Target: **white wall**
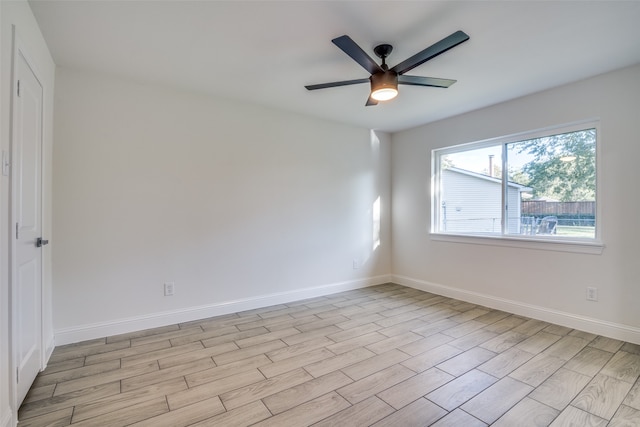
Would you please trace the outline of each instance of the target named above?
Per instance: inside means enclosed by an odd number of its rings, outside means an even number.
[[[0,146],[2,151],[10,152],[10,109],[11,103],[13,27],[16,32],[32,61],[44,86],[44,111],[43,124],[44,128],[43,167],[43,235],[51,238],[51,173],[53,122],[53,96],[55,65],[29,6],[26,1],[0,1],[0,103]],[[9,232],[12,228],[10,224],[10,181],[8,176],[4,176],[0,172],[0,268],[0,426],[14,425],[17,421],[13,390],[15,375],[11,363],[11,352],[9,296],[10,276],[9,252],[11,240]],[[51,245],[43,248],[43,311],[45,351],[50,352],[53,348],[53,335],[51,305]]]
[[[395,134],[392,138],[392,266],[395,279],[400,283],[441,292],[566,324],[575,325],[640,343],[640,291],[638,269],[640,230],[638,225],[640,169],[638,163],[640,156],[640,66],[635,66]],[[573,253],[437,241],[429,237],[430,211],[430,157],[432,149],[597,117],[601,119],[599,170],[601,187],[598,196],[602,204],[602,237],[605,247],[601,255]],[[585,301],[586,286],[596,286],[599,291],[599,302]]]
[[[389,136],[363,129],[259,107],[77,71],[58,69],[56,83],[56,104],[54,170],[54,228],[56,232],[54,316],[57,344],[258,306],[387,281],[390,270],[390,215]],[[382,203],[382,245],[373,251],[372,205],[379,196]],[[175,282],[175,296],[163,297],[163,283]],[[353,269],[354,258],[362,267]]]

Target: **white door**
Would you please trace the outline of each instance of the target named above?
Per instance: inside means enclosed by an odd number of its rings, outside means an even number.
[[[41,177],[43,88],[21,50],[16,48],[14,68],[14,90],[12,108],[12,135],[13,223],[14,243],[13,249],[12,324],[12,339],[17,381],[17,405],[21,403],[39,371],[41,367],[42,349],[42,251],[38,240],[41,236],[42,213],[41,208]]]

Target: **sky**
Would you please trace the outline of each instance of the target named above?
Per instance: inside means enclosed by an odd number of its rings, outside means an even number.
[[[489,156],[494,155],[493,160],[493,164],[501,167],[502,163],[502,145],[498,145],[457,153],[448,154],[447,158],[453,162],[453,166],[463,169],[479,173],[487,173],[489,169]],[[514,150],[510,150],[509,155],[509,169],[519,169],[525,164],[532,160],[533,156],[524,153],[519,154]]]

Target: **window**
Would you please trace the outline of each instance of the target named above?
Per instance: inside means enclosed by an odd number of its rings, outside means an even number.
[[[533,132],[434,150],[432,156],[434,174],[432,198],[432,233],[446,235],[505,237],[514,239],[575,242],[596,242],[598,237],[596,195],[596,154],[597,122]]]

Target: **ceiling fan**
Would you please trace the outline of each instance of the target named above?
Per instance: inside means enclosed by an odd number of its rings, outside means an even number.
[[[304,86],[309,90],[313,90],[371,82],[371,92],[365,106],[377,105],[379,101],[384,101],[392,99],[398,94],[398,84],[446,88],[452,85],[456,80],[427,77],[405,75],[405,73],[431,59],[468,40],[469,36],[461,30],[452,34],[391,68],[386,63],[386,59],[392,51],[393,47],[388,44],[382,44],[375,47],[374,52],[383,62],[379,66],[365,51],[348,36],[343,35],[331,41],[372,75],[368,78],[333,82]]]

